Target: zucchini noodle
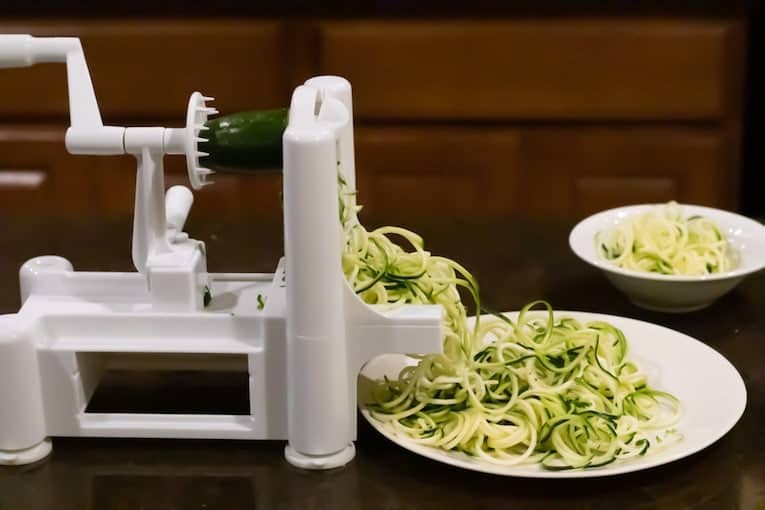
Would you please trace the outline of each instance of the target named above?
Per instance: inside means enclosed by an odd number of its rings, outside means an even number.
[[[648,387],[643,372],[627,358],[628,342],[620,330],[599,320],[583,324],[571,318],[557,318],[548,302],[537,301],[524,306],[515,322],[500,313],[480,317],[479,286],[470,273],[456,262],[428,253],[419,235],[399,227],[384,227],[368,231],[356,221],[353,194],[340,176],[340,221],[346,238],[341,262],[347,281],[365,303],[394,307],[406,304],[438,304],[444,306],[444,354],[414,356],[418,364],[405,367],[395,380],[385,379],[376,382],[368,408],[372,417],[394,432],[421,444],[450,451],[459,451],[489,463],[507,465],[538,462],[547,470],[595,467],[641,455],[681,438],[673,427],[681,419],[680,403],[674,396]],[[459,287],[474,300],[477,313],[472,325],[460,296]],[[396,237],[404,241],[408,250],[393,241]],[[543,315],[531,309],[542,306]]]
[[[671,275],[703,275],[728,271],[734,267],[734,261],[725,236],[712,221],[700,216],[683,217],[682,208],[675,202],[670,202],[642,214],[627,218],[610,230],[596,234],[595,238],[596,248],[599,256],[620,268]]]

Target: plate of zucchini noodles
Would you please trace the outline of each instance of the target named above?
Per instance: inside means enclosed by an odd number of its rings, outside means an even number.
[[[471,470],[516,477],[567,478],[608,476],[651,468],[694,454],[724,436],[742,416],[746,403],[746,388],[738,372],[725,358],[707,345],[674,330],[632,319],[591,313],[526,310],[516,313],[482,317],[478,326],[486,341],[485,346],[456,364],[442,356],[384,355],[368,362],[361,371],[360,393],[361,413],[386,438],[413,452],[444,463]]]
[[[467,269],[451,259],[430,254],[421,236],[400,227],[365,228],[356,218],[355,196],[340,177],[340,220],[344,235],[342,266],[347,282],[361,300],[382,310],[409,304],[433,304],[442,306],[443,353],[423,355],[387,354],[366,362],[359,376],[359,406],[365,419],[381,434],[411,452],[461,468],[507,476],[557,478],[607,476],[654,467],[697,453],[725,435],[743,415],[747,391],[737,370],[718,352],[693,338],[664,327],[632,319],[600,314],[558,311],[544,300],[533,301],[515,313],[488,312],[481,304],[478,282]],[[470,317],[469,309],[484,312]]]

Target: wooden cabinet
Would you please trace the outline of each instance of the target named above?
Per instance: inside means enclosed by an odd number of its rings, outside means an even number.
[[[527,129],[524,133],[521,144],[522,185],[524,192],[519,194],[519,211],[535,216],[549,214],[583,216],[604,209],[633,203],[666,201],[676,199],[719,207],[729,207],[725,191],[734,185],[724,170],[724,156],[721,140],[717,134],[705,129],[674,127],[628,127],[567,127]]]
[[[728,206],[722,190],[733,186],[723,169],[722,143],[718,136],[704,129],[668,127],[617,127],[611,128],[576,126],[560,127],[438,127],[424,128],[370,127],[357,130],[357,156],[359,199],[374,216],[398,217],[407,215],[461,217],[502,216],[582,216],[607,208],[633,203],[666,201],[677,198],[720,207]]]
[[[507,128],[498,128],[481,130],[465,127],[402,128],[398,127],[362,127],[356,130],[357,176],[360,202],[371,215],[395,219],[409,215],[458,217],[505,216],[516,210],[514,202],[519,183],[519,131]]]
[[[278,21],[136,20],[127,21],[107,20],[0,22],[0,33],[31,33],[35,35],[75,35],[81,37],[103,119],[107,125],[183,125],[189,95],[196,89],[215,97],[215,106],[225,112],[277,107],[288,104],[291,91],[282,24]],[[66,153],[64,139],[68,118],[68,106],[65,65],[45,64],[23,69],[0,69],[0,94],[5,98],[0,104],[0,212],[45,215],[124,217],[132,213],[135,182],[135,159],[130,156],[73,156]],[[216,176],[216,185],[195,193],[195,204],[191,215],[212,214],[228,219],[251,215],[280,215],[280,176],[267,175],[246,179],[236,176]],[[165,158],[166,185],[187,184],[184,158],[173,156]],[[51,122],[42,127],[31,122]]]
[[[194,202],[190,215],[191,219],[203,215],[224,221],[229,220],[256,218],[275,218],[281,216],[281,176],[277,174],[263,174],[252,177],[243,177],[235,175],[215,175],[210,177],[214,184],[194,192]],[[99,187],[100,207],[106,216],[115,219],[132,214],[136,173],[136,161],[131,155],[118,157],[93,157],[100,172]],[[166,156],[164,160],[166,188],[175,185],[189,186],[184,157]]]
[[[281,24],[275,21],[205,20],[101,20],[0,22],[0,33],[29,33],[42,36],[71,35],[81,38],[104,123],[159,120],[182,124],[189,95],[196,89],[216,98],[216,104],[224,111],[277,107],[288,101],[290,95]],[[45,64],[23,69],[3,69],[0,75],[0,117],[68,118],[68,107],[65,65]]]
[[[92,159],[68,154],[64,146],[64,126],[46,125],[16,125],[0,126],[0,211],[8,221],[14,215],[30,216],[43,218],[53,214],[63,217],[76,217],[98,213],[99,207],[95,202],[96,190],[100,180],[96,174]]]
[[[743,21],[725,18],[504,18],[488,19],[412,20],[236,19],[17,20],[0,22],[0,31],[81,36],[105,122],[120,125],[181,125],[188,96],[194,89],[217,97],[216,105],[224,112],[287,105],[293,87],[314,74],[340,74],[353,84],[359,197],[370,215],[393,220],[409,215],[459,217],[534,216],[579,217],[596,210],[629,203],[677,200],[728,208],[737,207],[744,40]],[[42,65],[30,69],[0,69],[0,213],[127,216],[132,212],[135,164],[131,157],[78,157],[65,154],[62,137],[68,113],[63,65]],[[227,218],[281,215],[280,178],[276,174],[254,177],[216,176],[217,184],[196,193],[192,215],[209,214]],[[166,157],[167,184],[185,184],[184,158]]]
[[[517,119],[692,119],[717,118],[724,114],[723,100],[726,85],[725,68],[733,24],[676,20],[530,20],[514,21],[382,22],[347,22],[321,25],[321,71],[346,75],[354,85],[356,114],[362,118],[387,119],[391,118],[484,119],[512,120]]]

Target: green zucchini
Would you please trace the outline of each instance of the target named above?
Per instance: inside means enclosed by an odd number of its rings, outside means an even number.
[[[282,136],[288,122],[288,108],[240,112],[211,119],[205,124],[207,129],[201,132],[200,136],[208,141],[199,143],[199,150],[209,155],[200,159],[200,163],[204,166],[223,173],[248,173],[268,171],[282,171]]]

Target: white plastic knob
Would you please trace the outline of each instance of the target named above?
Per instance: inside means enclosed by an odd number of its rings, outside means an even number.
[[[31,49],[32,36],[28,35],[13,34],[11,35],[0,35],[0,68],[19,67],[27,67],[33,65],[34,61]]]
[[[168,230],[174,231],[179,234],[183,229],[191,207],[193,203],[193,194],[186,186],[177,185],[168,189],[165,196],[166,222]]]

